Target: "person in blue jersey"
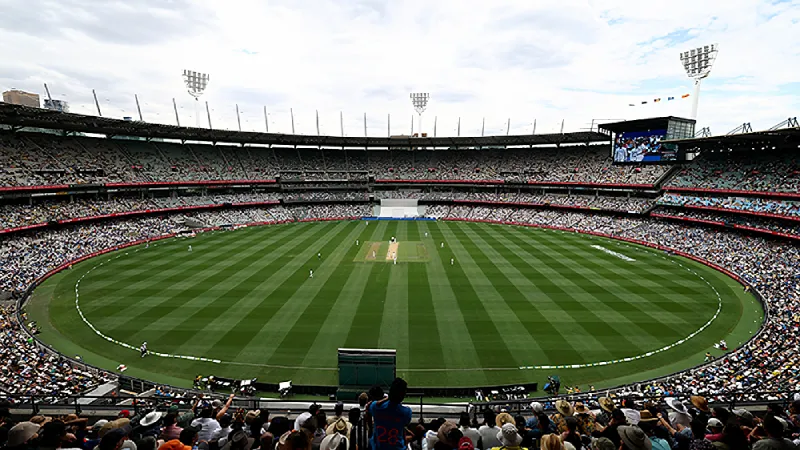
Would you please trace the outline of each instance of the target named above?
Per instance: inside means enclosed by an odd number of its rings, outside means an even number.
[[[371,439],[371,450],[405,450],[405,428],[411,421],[412,413],[410,408],[402,404],[407,391],[407,384],[402,378],[396,378],[391,384],[388,397],[379,401],[371,403],[369,407],[369,412],[372,417],[374,428]]]

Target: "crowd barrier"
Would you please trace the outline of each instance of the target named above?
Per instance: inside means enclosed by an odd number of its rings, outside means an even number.
[[[665,186],[663,191],[670,192],[704,194],[721,194],[739,196],[775,197],[780,198],[796,199],[800,200],[800,193],[786,192],[756,191],[707,188],[691,188],[681,187]]]
[[[766,229],[748,226],[732,223],[728,223],[721,221],[717,221],[702,219],[680,216],[676,216],[658,213],[650,213],[651,217],[655,217],[694,223],[699,223],[721,227],[731,228],[749,231],[794,240],[800,241],[800,236],[770,230]]]

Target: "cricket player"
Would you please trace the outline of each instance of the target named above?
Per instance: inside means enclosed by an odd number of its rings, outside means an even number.
[[[454,264],[454,258],[451,258],[450,261],[451,266],[455,265]]]
[[[192,247],[190,244],[188,247],[188,252],[192,252]]]
[[[359,240],[356,240],[356,246],[360,245],[359,244]]]
[[[393,263],[395,266],[397,262],[397,258],[395,254],[393,257]]]
[[[425,232],[424,236],[427,237],[428,237],[428,232]]]
[[[444,244],[445,243],[441,242],[440,248],[444,248]]]
[[[374,250],[372,253],[372,258],[375,259],[376,257],[376,253]]]
[[[313,270],[310,270],[309,277],[310,278],[314,279],[313,278]]]
[[[318,258],[319,261],[321,258],[321,253],[318,252],[318,256],[317,254]]]
[[[146,341],[141,345],[140,350],[141,356],[142,358],[146,356],[148,354],[147,343]]]

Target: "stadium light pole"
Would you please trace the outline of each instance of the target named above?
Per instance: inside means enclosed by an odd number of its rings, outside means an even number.
[[[102,114],[100,109],[99,102],[97,98],[96,93],[94,89],[92,89],[92,91],[98,114],[99,117],[102,117]]]
[[[238,106],[238,104],[235,104],[236,115],[237,119],[238,127],[238,131],[242,131],[241,125],[240,114]]]
[[[482,120],[481,137],[485,136],[484,135],[485,127],[485,116]]]
[[[293,136],[295,133],[295,126],[293,113],[293,109],[291,108],[290,108],[291,126]]]
[[[138,94],[135,94],[135,100],[138,113],[141,122],[142,121],[143,123],[143,118],[141,110],[140,105],[138,98]]]
[[[209,129],[213,129],[211,121],[210,111],[209,106],[207,101],[205,101],[205,106],[207,114],[208,122]]]
[[[269,124],[267,111],[266,106],[263,106],[263,110],[265,122],[265,125],[266,133],[269,133]]]
[[[718,44],[711,44],[680,53],[680,58],[686,72],[687,76],[694,80],[694,96],[692,102],[692,107],[691,118],[696,120],[697,116],[701,81],[705,78],[709,76],[718,53]]]
[[[196,127],[200,128],[199,109],[199,100],[206,88],[210,79],[209,75],[206,73],[202,73],[190,70],[183,70],[183,79],[188,92],[195,100],[195,109]]]
[[[427,106],[430,97],[430,93],[411,93],[410,97],[414,108],[418,114],[419,117],[418,122],[418,131],[421,136],[422,130],[422,116]],[[413,129],[413,123],[412,126]]]
[[[460,137],[460,133],[461,123],[460,117],[458,118],[457,131],[457,137]]]

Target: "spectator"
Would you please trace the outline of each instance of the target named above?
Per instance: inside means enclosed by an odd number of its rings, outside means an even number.
[[[375,428],[371,440],[371,446],[372,450],[405,449],[405,427],[411,422],[411,409],[402,404],[407,390],[407,384],[402,378],[396,378],[391,385],[388,398],[374,402],[369,406],[369,411],[374,421]]]

